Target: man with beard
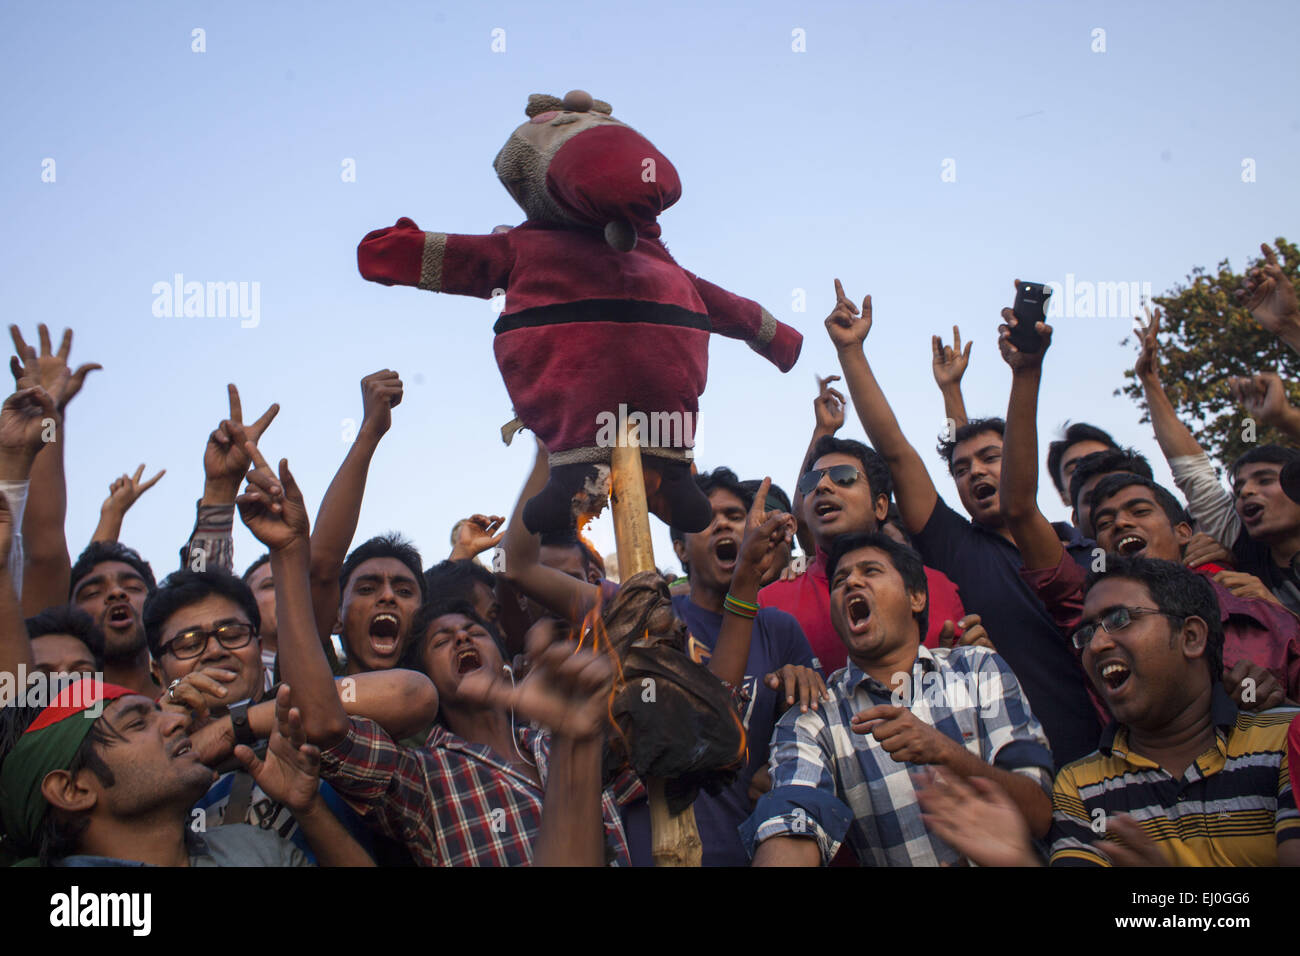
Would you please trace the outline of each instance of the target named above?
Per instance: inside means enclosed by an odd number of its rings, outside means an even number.
[[[1048,737],[1054,758],[1065,763],[1093,750],[1100,724],[1076,661],[1044,606],[1019,577],[1022,559],[1004,519],[999,491],[1004,425],[998,418],[970,421],[940,446],[969,519],[959,515],[941,499],[920,457],[903,434],[867,360],[863,346],[872,324],[870,295],[861,310],[847,298],[836,279],[837,304],[825,324],[838,353],[846,383],[871,443],[888,463],[903,524],[926,564],[946,574],[959,589],[966,610],[979,615],[1001,657],[1012,667]],[[1059,532],[1069,541],[1073,530],[1063,525]]]
[[[919,555],[884,534],[848,534],[837,539],[828,558],[833,623],[848,651],[850,664],[831,678],[829,702],[821,709],[802,713],[791,710],[779,721],[772,743],[772,791],[760,800],[741,831],[757,865],[816,865],[829,862],[846,842],[864,866],[919,866],[957,863],[957,854],[924,828],[910,772],[915,765],[933,766],[960,777],[983,776],[1004,785],[1039,836],[1045,835],[1051,822],[1050,786],[1052,761],[1042,729],[1030,712],[1014,675],[999,656],[987,648],[970,646],[932,652],[920,644],[926,625],[926,581]]]
[[[71,602],[90,615],[105,637],[104,664],[105,680],[155,699],[162,689],[154,679],[143,621],[143,611],[146,598],[157,586],[151,567],[135,550],[116,542],[109,543],[95,542],[88,546],[78,558],[71,571]]]

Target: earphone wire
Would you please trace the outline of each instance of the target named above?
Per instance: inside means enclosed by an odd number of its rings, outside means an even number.
[[[511,730],[512,742],[516,751],[522,762],[528,763],[527,759],[519,748],[514,709],[513,706],[510,711],[511,719]],[[508,664],[503,667],[509,675],[513,689],[517,686],[515,681],[513,668]]]

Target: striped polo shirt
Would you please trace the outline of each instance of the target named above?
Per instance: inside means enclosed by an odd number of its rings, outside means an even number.
[[[1294,708],[1277,708],[1255,713],[1240,711],[1220,686],[1215,686],[1212,707],[1217,742],[1188,767],[1181,779],[1176,779],[1150,759],[1129,750],[1127,727],[1114,723],[1104,732],[1098,751],[1063,768],[1056,776],[1050,864],[1064,866],[1110,865],[1091,845],[1103,839],[1106,818],[1120,813],[1131,815],[1177,866],[1276,866],[1280,841],[1300,837],[1300,817],[1289,780],[1287,753],[1287,730],[1298,711]]]

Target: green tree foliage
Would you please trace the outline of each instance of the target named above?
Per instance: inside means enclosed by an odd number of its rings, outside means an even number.
[[[1233,272],[1227,259],[1222,260],[1213,275],[1200,266],[1193,269],[1185,284],[1154,300],[1163,313],[1159,335],[1162,381],[1171,403],[1210,456],[1226,464],[1249,449],[1268,442],[1290,443],[1281,432],[1256,422],[1254,442],[1247,441],[1246,412],[1232,399],[1227,379],[1275,370],[1286,384],[1290,403],[1300,407],[1300,356],[1257,323],[1235,294],[1242,289],[1243,275]],[[1300,277],[1300,249],[1278,236],[1274,245],[1285,273],[1294,285]],[[1142,423],[1150,421],[1141,385],[1132,369],[1127,370],[1122,391],[1143,409]],[[1249,261],[1246,272],[1255,265],[1258,259]]]

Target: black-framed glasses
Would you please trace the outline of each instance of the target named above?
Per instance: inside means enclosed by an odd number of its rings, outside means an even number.
[[[170,652],[176,659],[183,660],[197,657],[204,653],[210,639],[216,638],[221,646],[228,650],[235,650],[248,645],[253,635],[253,627],[248,623],[234,623],[221,626],[215,630],[193,629],[181,633],[160,648],[160,655]]]
[[[799,493],[806,496],[812,493],[820,483],[824,476],[829,476],[834,483],[843,486],[851,486],[860,477],[865,477],[855,466],[847,464],[840,464],[825,468],[812,470],[801,476],[797,484],[797,489]]]
[[[1075,649],[1082,650],[1089,645],[1098,627],[1102,628],[1106,633],[1115,633],[1129,626],[1135,618],[1150,614],[1162,614],[1176,620],[1184,620],[1182,616],[1169,614],[1158,609],[1122,606],[1110,610],[1101,615],[1097,621],[1085,624],[1076,630],[1071,637]]]

